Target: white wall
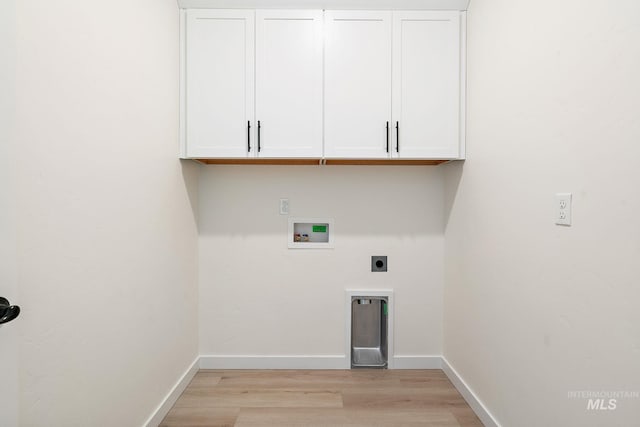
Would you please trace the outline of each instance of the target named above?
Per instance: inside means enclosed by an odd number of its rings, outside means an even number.
[[[443,183],[441,169],[432,167],[270,166],[205,166],[200,171],[200,353],[207,355],[345,355],[345,288],[395,289],[395,355],[441,355],[443,260]],[[329,217],[335,219],[335,250],[287,250],[287,216],[278,215],[279,198],[289,198],[291,217]],[[387,255],[389,272],[371,273],[370,262],[371,255]]]
[[[0,135],[0,296],[6,298],[13,304],[19,304],[17,288],[16,249],[16,224],[17,218],[15,202],[15,187],[12,180],[15,176],[14,136],[15,112],[15,0],[0,1],[0,65]],[[18,425],[18,383],[19,345],[18,336],[19,322],[15,321],[8,324],[0,325],[0,376],[2,383],[0,390],[0,419],[3,426],[14,427]]]
[[[635,1],[509,1],[487,0],[471,2],[469,17],[468,65],[469,69],[468,160],[462,165],[446,165],[446,266],[444,355],[504,426],[634,426],[640,418],[640,399],[619,400],[615,411],[586,411],[586,399],[568,399],[568,391],[640,391],[640,285],[639,160],[640,156],[640,5]],[[553,199],[555,192],[573,192],[573,227],[554,226]]]
[[[97,2],[24,0],[17,3],[17,151],[19,227],[18,269],[21,304],[24,310],[21,319],[21,426],[141,426],[197,355],[197,234],[195,212],[197,166],[177,160],[178,90],[178,9],[174,0],[150,0]]]

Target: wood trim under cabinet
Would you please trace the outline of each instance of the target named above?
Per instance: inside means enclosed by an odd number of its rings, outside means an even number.
[[[379,165],[402,166],[434,166],[450,161],[448,160],[398,160],[376,159],[324,159],[324,163],[321,159],[249,159],[242,158],[234,159],[227,159],[199,158],[194,160],[202,164],[211,165],[219,164],[252,165],[319,165],[323,164],[328,165]]]
[[[387,165],[396,166],[400,165],[405,166],[414,166],[427,165],[434,166],[450,161],[448,160],[398,160],[376,159],[326,159],[325,164],[328,165]]]
[[[322,159],[250,159],[246,158],[230,159],[199,158],[194,160],[200,163],[209,165],[216,164],[233,164],[256,165],[319,165]]]

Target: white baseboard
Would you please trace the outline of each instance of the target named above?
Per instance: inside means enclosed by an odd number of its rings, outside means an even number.
[[[200,369],[349,369],[349,362],[344,355],[316,356],[259,356],[253,355],[231,356],[207,355],[209,356],[200,356]],[[440,356],[395,356],[389,365],[389,369],[442,369],[442,360]]]
[[[200,358],[200,369],[207,369],[349,369],[349,362],[344,355],[332,355],[316,356],[310,355],[288,356],[237,355],[207,355]],[[390,364],[390,369],[441,369],[441,356],[394,356]]]
[[[442,360],[441,356],[405,356],[399,355],[393,357],[393,363],[389,368],[396,369],[441,369],[442,365]]]
[[[318,356],[308,355],[290,356],[244,355],[205,355],[200,357],[200,368],[203,369],[345,369],[346,359],[345,355],[322,355]]]
[[[453,384],[469,405],[481,421],[486,427],[500,427],[500,425],[486,407],[469,387],[458,373],[443,356],[442,359],[442,370]]]
[[[191,381],[198,371],[200,357],[198,356],[184,373],[144,424],[145,427],[157,427],[162,421]]]

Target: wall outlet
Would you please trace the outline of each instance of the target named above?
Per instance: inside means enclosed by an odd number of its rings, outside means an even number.
[[[572,193],[556,193],[555,223],[558,225],[564,225],[571,226],[571,221]]]
[[[386,272],[387,270],[387,256],[372,256],[371,259],[371,271],[374,272]]]
[[[280,215],[288,215],[289,213],[289,199],[283,198],[279,200],[279,211]]]

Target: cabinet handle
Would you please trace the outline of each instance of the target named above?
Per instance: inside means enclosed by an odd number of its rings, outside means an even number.
[[[248,152],[252,151],[251,150],[250,137],[250,129],[251,131],[250,121],[248,121],[247,124],[247,144]]]
[[[386,124],[386,151],[388,154],[389,150],[389,121],[387,121]]]
[[[258,152],[262,151],[261,150],[261,123],[258,119],[258,134],[257,138],[258,148]]]
[[[400,122],[396,121],[396,152],[400,153],[399,152],[399,123]]]

